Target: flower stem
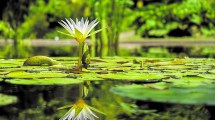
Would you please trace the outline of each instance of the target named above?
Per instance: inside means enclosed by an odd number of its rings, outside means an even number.
[[[84,86],[85,85],[81,84],[79,86],[79,98],[83,98],[84,96]]]
[[[78,66],[78,70],[81,71],[82,71],[82,63],[83,49],[83,43],[79,43],[79,55]]]

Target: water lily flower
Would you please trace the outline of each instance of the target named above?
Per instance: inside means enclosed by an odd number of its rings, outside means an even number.
[[[100,118],[92,111],[95,111],[103,114],[105,114],[96,109],[86,104],[83,99],[79,99],[66,114],[61,118],[59,119],[62,120],[94,120]],[[61,107],[60,109],[62,109]]]
[[[89,24],[89,20],[87,18],[85,22],[83,18],[79,21],[76,17],[76,22],[74,22],[70,17],[70,21],[67,19],[64,20],[66,21],[61,20],[61,22],[57,22],[66,29],[69,33],[69,34],[63,32],[59,32],[70,36],[71,36],[77,40],[77,42],[82,43],[87,37],[97,33],[97,32],[101,31],[101,29],[93,32],[91,33],[90,33],[93,28],[99,23],[96,19],[94,20]]]
[[[66,35],[71,36],[71,37],[76,39],[76,40],[79,44],[79,58],[78,67],[81,72],[81,68],[82,62],[81,64],[81,59],[83,52],[82,54],[83,50],[82,52],[83,43],[87,37],[97,33],[101,31],[102,29],[97,30],[93,32],[91,32],[92,30],[98,23],[96,19],[91,22],[90,23],[88,19],[87,18],[85,22],[83,18],[79,21],[76,17],[76,22],[74,21],[70,18],[70,20],[66,19],[63,21],[62,19],[60,23],[59,21],[58,23],[65,28],[68,32],[69,33],[63,33],[65,32],[57,31],[59,32]]]

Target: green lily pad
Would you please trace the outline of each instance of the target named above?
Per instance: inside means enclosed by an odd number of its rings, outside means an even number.
[[[179,87],[196,87],[204,85],[212,85],[214,81],[209,79],[204,78],[196,76],[192,76],[194,77],[183,77],[179,79],[168,79],[163,81],[168,82],[172,82],[173,85]]]
[[[200,104],[215,105],[215,91],[214,93],[215,86],[213,85],[208,86],[190,87],[177,87],[171,86],[167,89],[154,89],[156,88],[141,85],[137,85],[133,84],[135,85],[124,85],[118,86],[111,88],[111,92],[112,92],[118,95],[131,98],[134,99],[148,101],[160,102],[171,103],[193,104]]]
[[[194,68],[190,66],[178,65],[166,65],[164,66],[157,66],[151,67],[152,69],[165,70],[177,70],[188,69],[192,69]]]
[[[62,73],[54,71],[50,71],[40,72],[39,73],[35,72],[29,73],[31,72],[19,71],[14,71],[16,72],[11,72],[4,77],[7,78],[48,78],[65,77],[68,75],[63,73]]]
[[[212,69],[207,72],[211,73],[215,74],[215,69]]]
[[[12,84],[27,85],[60,85],[75,84],[79,84],[83,82],[82,80],[70,78],[48,78],[44,79],[16,79],[6,80],[5,82]]]
[[[7,59],[9,60],[1,59],[0,62],[0,67],[1,65],[0,69],[9,68],[14,68],[18,67],[22,65],[22,61],[21,61],[17,59],[18,60],[12,59]]]
[[[204,78],[211,79],[215,79],[215,74],[200,74],[199,76]]]
[[[6,71],[0,71],[0,75],[4,75],[10,72]]]
[[[3,106],[11,104],[18,102],[16,101],[18,100],[16,96],[7,95],[3,94],[0,93],[0,106]]]
[[[23,67],[13,68],[5,68],[0,71],[0,75],[5,75],[12,72],[20,71],[33,72],[48,71],[49,71],[49,68],[48,67],[34,66],[23,66],[25,67],[21,66]]]
[[[196,76],[200,73],[193,72],[188,70],[177,70],[179,71],[175,70],[163,70],[162,73],[158,73],[156,74],[161,74],[167,76],[169,76],[175,78],[181,78],[187,76]]]
[[[71,78],[84,81],[96,81],[105,80],[96,76],[98,75],[95,73],[85,73],[83,74],[68,74],[68,76],[66,77]]]
[[[164,78],[166,78],[165,76],[161,75],[153,74],[139,73],[135,73],[131,72],[133,73],[122,73],[110,74],[100,75],[99,77],[104,79],[113,80],[118,80],[133,81],[138,81],[149,82],[153,82],[160,81]]]
[[[85,74],[80,76],[79,79],[85,81],[96,81],[105,80],[96,76],[99,74],[93,73],[87,73]]]

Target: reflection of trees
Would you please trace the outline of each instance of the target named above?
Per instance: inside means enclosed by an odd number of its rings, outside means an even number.
[[[143,120],[209,120],[210,116],[208,110],[203,107],[204,106],[198,105],[173,105],[173,106],[166,108],[165,111],[162,111],[156,114],[152,115],[146,115]]]
[[[85,98],[85,102],[90,105],[105,113],[107,116],[96,114],[100,119],[105,120],[110,120],[129,119],[134,120],[147,119],[145,120],[152,119],[156,120],[173,119],[175,118],[182,119],[196,120],[201,119],[207,120],[210,116],[208,111],[205,107],[198,105],[178,105],[158,103],[138,101],[125,98],[112,94],[109,90],[115,83],[106,81],[106,83],[101,82],[97,82],[85,83],[84,84],[88,89],[88,94]],[[80,85],[51,86],[28,86],[4,85],[0,91],[8,94],[14,94],[18,96],[19,100],[18,104],[2,107],[0,109],[0,120],[53,120],[61,118],[69,109],[57,110],[57,108],[67,105],[71,105],[79,98],[80,92]]]
[[[15,94],[16,94],[19,100],[17,104],[0,108],[1,113],[5,113],[1,115],[0,116],[1,116],[6,118],[10,120],[18,120],[16,119],[23,120],[50,120],[59,119],[66,111],[62,110],[60,114],[58,110],[57,112],[57,108],[66,104],[71,104],[70,100],[71,101],[74,101],[77,97],[79,93],[77,85],[69,85],[67,86],[6,86],[1,89],[6,93]],[[13,91],[15,92],[11,92],[11,90]]]
[[[176,119],[181,120],[181,119],[198,120],[206,120],[210,118],[209,112],[208,111],[204,106],[200,105],[177,105],[173,104],[157,103],[140,101],[136,100],[132,100],[127,98],[123,98],[115,95],[109,92],[109,87],[110,89],[112,85],[113,87],[113,83],[105,81],[108,83],[106,84],[97,84],[91,85],[94,87],[91,95],[92,95],[90,100],[92,105],[102,111],[106,113],[106,119],[109,120],[129,119],[134,120],[172,120]]]
[[[105,119],[110,120],[117,120],[126,116],[128,116],[132,117],[137,111],[137,107],[134,100],[126,99],[118,96],[111,93],[110,92],[109,90],[113,84],[112,82],[107,82],[106,80],[106,84],[94,84],[90,87],[93,87],[93,92],[90,94],[88,95],[92,98],[90,100],[92,105],[105,113],[106,113]]]

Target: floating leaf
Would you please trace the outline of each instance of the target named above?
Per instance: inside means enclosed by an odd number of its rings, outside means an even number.
[[[171,61],[173,62],[171,63],[176,64],[184,64],[190,61],[189,59],[175,59]]]
[[[105,80],[96,76],[99,74],[95,73],[85,73],[83,74],[68,74],[68,76],[67,77],[76,79],[84,81],[94,81]]]
[[[22,71],[14,71],[16,72],[12,72],[6,75],[5,78],[48,78],[61,77],[65,77],[68,75],[66,74],[54,71],[48,71],[36,73],[32,72],[33,73]]]
[[[0,71],[0,75],[4,75],[10,72],[6,71]]]
[[[76,79],[70,78],[47,78],[45,79],[14,79],[6,80],[5,82],[12,84],[28,85],[60,85],[75,84],[79,84],[83,82],[84,81]]]
[[[49,66],[54,65],[61,64],[59,62],[53,59],[46,56],[33,56],[31,57],[30,57],[26,60],[24,61],[23,66],[36,66],[49,65]]]
[[[79,79],[85,81],[94,81],[105,80],[96,76],[99,74],[93,73],[87,73],[83,75],[82,76],[81,74]]]
[[[111,88],[111,91],[116,94],[122,96],[132,98],[134,99],[148,101],[173,103],[192,104],[200,104],[215,105],[215,100],[214,102],[215,96],[215,91],[214,93],[215,86],[210,85],[210,86],[189,87],[169,87],[169,89],[159,90],[150,88],[146,86],[141,85],[137,85],[133,84],[135,85],[124,85],[118,86]]]
[[[3,94],[0,93],[0,106],[3,106],[11,104],[18,102],[16,101],[18,100],[16,96],[7,95]]]
[[[14,59],[8,59],[4,60],[6,59],[1,59],[0,62],[0,69],[9,68],[13,68],[20,67],[22,65],[22,61],[21,61],[17,59],[16,60]]]
[[[104,79],[113,80],[118,80],[133,81],[140,81],[147,82],[151,82],[162,81],[160,80],[166,77],[162,75],[151,74],[139,73],[135,73],[131,72],[133,73],[122,73],[112,74],[100,75],[99,77]]]
[[[210,70],[207,72],[215,74],[215,69],[211,69],[213,70]]]
[[[155,69],[165,70],[167,69],[170,70],[180,70],[185,69],[183,70],[190,69],[194,69],[194,68],[190,66],[178,65],[167,65],[163,66],[155,66],[150,68]]]
[[[172,82],[173,85],[179,87],[196,87],[204,85],[209,85],[213,84],[213,81],[209,79],[204,78],[196,76],[192,76],[194,77],[183,77],[179,79],[173,79],[163,80],[166,82]]]
[[[169,85],[167,85],[167,84],[163,82],[158,82],[160,83],[152,84],[147,84],[143,85],[145,86],[152,89],[162,90],[169,89]]]
[[[209,79],[215,79],[215,74],[201,74],[198,76],[203,77]]]

